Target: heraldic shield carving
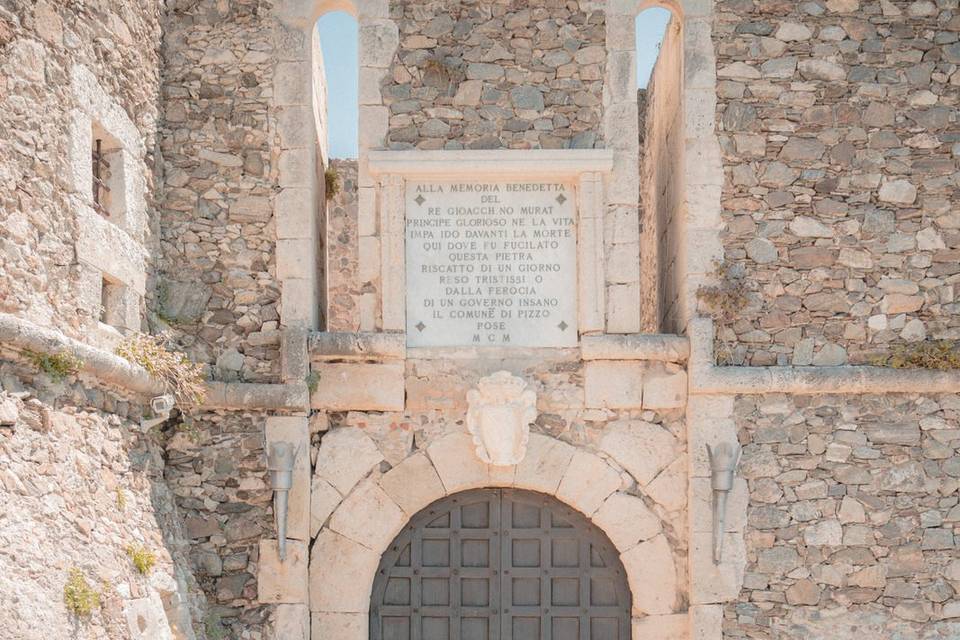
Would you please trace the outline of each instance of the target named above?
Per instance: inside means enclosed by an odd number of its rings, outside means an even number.
[[[468,408],[466,422],[475,444],[478,457],[486,463],[499,466],[507,466],[519,463],[524,457],[529,437],[529,426],[536,418],[536,392],[527,388],[526,382],[506,371],[500,371],[480,380],[476,388],[467,393]]]

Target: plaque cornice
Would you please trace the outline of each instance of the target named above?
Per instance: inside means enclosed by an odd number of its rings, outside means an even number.
[[[412,150],[380,150],[370,151],[367,156],[368,169],[371,176],[396,175],[407,178],[456,180],[466,177],[474,178],[516,180],[547,178],[555,180],[567,178],[573,179],[585,173],[609,173],[613,170],[614,151],[610,149],[506,150],[438,150],[434,151]]]

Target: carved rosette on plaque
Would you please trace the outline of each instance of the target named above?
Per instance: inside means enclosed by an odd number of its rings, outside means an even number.
[[[524,458],[529,437],[529,425],[537,418],[536,393],[527,387],[526,382],[506,371],[500,371],[480,380],[476,388],[467,393],[468,409],[466,419],[468,429],[473,437],[478,457],[485,463],[498,466],[516,465]]]

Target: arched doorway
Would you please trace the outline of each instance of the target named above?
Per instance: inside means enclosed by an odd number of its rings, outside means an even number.
[[[510,489],[482,489],[453,494],[434,503],[416,514],[383,554],[374,582],[370,612],[370,639],[378,640],[630,640],[631,597],[625,572],[613,543],[581,514],[546,494]]]

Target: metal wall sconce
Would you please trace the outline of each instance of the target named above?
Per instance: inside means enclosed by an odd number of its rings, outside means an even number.
[[[712,447],[708,444],[707,446],[711,470],[711,481],[713,501],[713,558],[714,564],[720,564],[722,557],[723,538],[725,530],[726,512],[729,493],[733,488],[736,470],[742,454],[742,449],[738,442],[732,444],[725,442]]]
[[[295,450],[293,444],[288,442],[277,442],[270,444],[268,454],[268,469],[272,488],[274,492],[274,511],[278,542],[278,554],[281,562],[285,560],[286,550],[288,503],[289,492],[293,484],[293,471],[299,450]]]

